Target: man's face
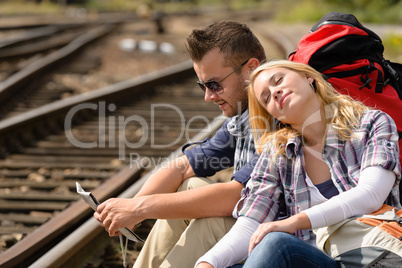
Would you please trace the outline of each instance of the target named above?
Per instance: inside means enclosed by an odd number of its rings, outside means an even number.
[[[248,98],[247,91],[245,88],[245,76],[247,73],[242,66],[239,71],[231,74],[230,73],[234,71],[233,67],[227,66],[224,65],[224,57],[223,53],[220,53],[218,48],[216,48],[207,53],[200,62],[194,62],[194,69],[197,74],[199,81],[204,83],[212,81],[219,81],[224,80],[218,84],[222,85],[223,91],[219,93],[214,92],[210,89],[206,87],[204,100],[208,102],[213,102],[219,106],[225,116],[231,117],[241,113],[246,109]],[[239,76],[238,72],[242,72]],[[228,78],[224,78],[229,74]]]

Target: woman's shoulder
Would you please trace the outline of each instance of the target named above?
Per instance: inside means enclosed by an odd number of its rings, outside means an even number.
[[[393,119],[386,113],[380,110],[368,110],[366,111],[365,111],[360,120],[360,129],[365,128],[363,129],[383,128],[388,129],[389,132],[393,132],[396,131],[396,125]]]
[[[393,123],[394,123],[393,119],[385,112],[380,110],[371,110],[371,109],[365,111],[361,119],[361,121],[389,121]]]

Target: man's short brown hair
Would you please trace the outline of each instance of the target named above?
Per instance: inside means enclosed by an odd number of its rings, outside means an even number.
[[[191,58],[194,62],[199,62],[210,51],[215,48],[219,48],[220,52],[224,53],[226,65],[236,67],[237,66],[246,60],[252,58],[256,58],[261,62],[265,61],[266,58],[264,49],[258,39],[249,28],[247,25],[233,21],[224,20],[212,24],[204,28],[194,29],[186,39],[187,43],[186,47],[189,53]]]

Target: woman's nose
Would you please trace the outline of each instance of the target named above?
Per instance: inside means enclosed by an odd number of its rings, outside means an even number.
[[[282,90],[278,89],[275,90],[273,95],[275,100],[277,100],[280,96],[282,94]]]

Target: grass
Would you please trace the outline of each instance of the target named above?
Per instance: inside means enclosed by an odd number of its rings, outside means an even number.
[[[32,2],[28,2],[21,0],[14,0],[12,1],[1,1],[0,6],[0,15],[20,15],[31,14],[35,15],[35,14],[39,15],[48,14],[58,14],[63,13],[63,8],[60,6],[55,4],[48,1],[44,1],[39,4]]]
[[[88,0],[86,5],[84,6],[89,9],[94,9],[98,11],[126,11],[131,12],[136,11],[137,7],[141,4],[141,1],[137,1],[117,0]]]
[[[362,22],[396,24],[402,24],[402,1],[393,5],[385,5],[383,1],[369,1],[368,3],[359,5],[357,1],[348,1],[347,4],[339,5],[343,1],[317,0],[303,0],[296,2],[293,0],[281,0],[281,6],[278,10],[276,17],[277,20],[283,22],[317,21],[321,17],[329,12],[334,11],[353,14]]]
[[[385,48],[384,55],[385,58],[396,62],[402,62],[402,34],[392,33],[391,34],[387,34],[383,39],[383,43]]]

